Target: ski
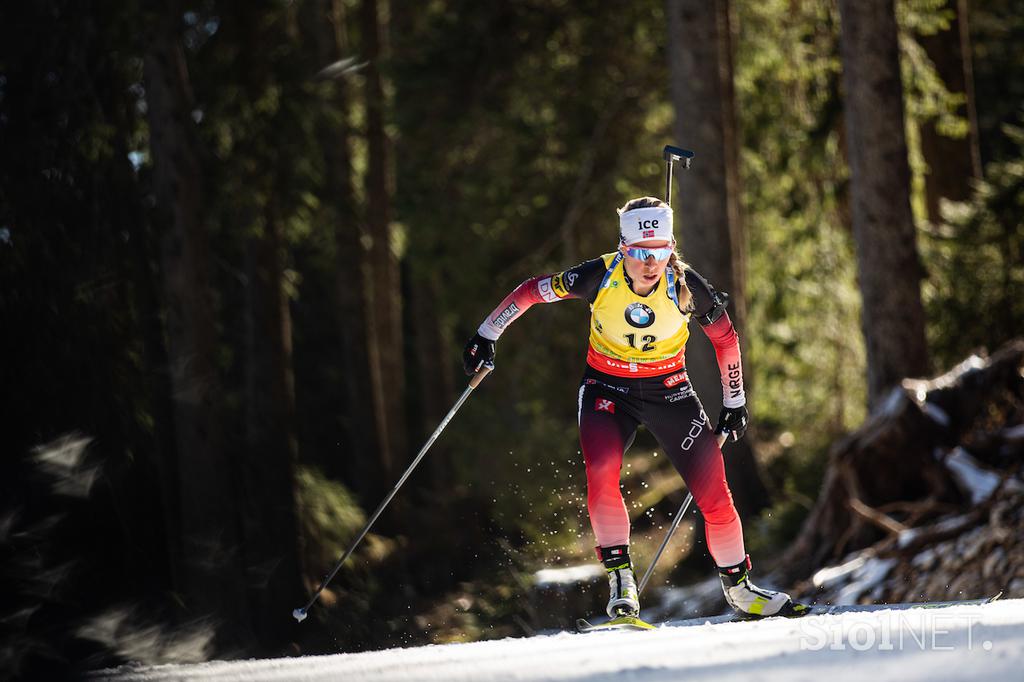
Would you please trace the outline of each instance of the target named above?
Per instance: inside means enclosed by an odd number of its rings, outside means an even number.
[[[586,620],[581,618],[576,620],[576,627],[578,632],[582,633],[606,630],[649,630],[656,629],[656,626],[649,623],[635,616],[630,616],[620,616],[603,623],[592,624]]]
[[[976,606],[991,603],[999,599],[1003,593],[999,592],[993,596],[975,599],[922,602],[908,602],[888,604],[868,604],[836,605],[820,604],[810,605],[794,604],[795,613],[781,617],[799,617],[817,615],[835,615],[854,612],[868,612],[890,610],[904,610],[938,608],[953,606]],[[721,615],[667,621],[662,624],[674,627],[681,627],[739,622],[748,622],[752,620],[735,613]]]
[[[593,624],[582,618],[576,620],[576,628],[579,633],[616,630],[653,630],[662,626],[681,627],[697,625],[745,622],[770,618],[796,618],[812,615],[835,615],[843,613],[940,608],[954,606],[975,606],[993,603],[1004,594],[1000,592],[992,596],[974,599],[900,603],[893,604],[817,605],[807,605],[794,602],[785,612],[763,618],[747,616],[735,613],[652,624],[634,616],[621,616],[605,622]]]
[[[913,602],[890,604],[827,605],[814,605],[808,608],[810,615],[825,615],[852,612],[866,612],[886,610],[904,610],[938,608],[954,606],[969,606],[982,605],[994,602],[1003,596],[1001,591],[990,597],[971,599],[924,602]]]
[[[577,632],[583,633],[604,630],[650,630],[657,629],[658,625],[651,624],[635,616],[626,615],[617,617],[602,623],[592,624],[586,620],[581,618],[576,621]],[[810,607],[802,604],[791,602],[779,613],[771,617],[786,617],[791,618],[800,617],[810,612]],[[744,620],[742,616],[736,614],[729,617],[735,620]],[[748,616],[747,619],[761,619],[756,616]]]

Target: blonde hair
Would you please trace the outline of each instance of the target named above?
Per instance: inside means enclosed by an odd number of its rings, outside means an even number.
[[[692,308],[692,294],[685,283],[685,269],[689,266],[684,262],[676,247],[670,257],[669,265],[674,271],[680,285],[679,298],[679,309],[685,312]],[[629,200],[621,207],[616,210],[619,215],[632,209],[662,207],[669,208],[668,204],[657,198],[648,196]]]

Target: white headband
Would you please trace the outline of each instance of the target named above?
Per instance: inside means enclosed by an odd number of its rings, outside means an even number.
[[[620,227],[620,241],[627,246],[650,239],[661,239],[673,241],[673,210],[668,207],[649,207],[629,210],[621,213],[619,217]]]

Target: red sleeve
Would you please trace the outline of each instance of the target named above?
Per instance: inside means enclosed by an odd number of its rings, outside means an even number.
[[[478,333],[485,338],[497,340],[506,327],[519,317],[534,304],[548,301],[541,292],[541,283],[546,283],[546,292],[550,291],[551,274],[532,278],[523,282],[502,300],[499,304],[485,319],[478,328]],[[557,297],[549,300],[559,300]]]
[[[745,395],[743,386],[742,367],[738,335],[727,313],[723,312],[720,318],[714,322],[702,328],[714,347],[719,368],[723,390],[723,406],[728,407],[738,407],[745,404]]]
[[[548,303],[571,298],[578,298],[593,302],[607,268],[606,255],[585,261],[562,272],[534,277],[523,282],[498,305],[485,319],[478,329],[481,336],[493,340],[497,340],[510,323],[523,314],[528,308],[537,303]]]

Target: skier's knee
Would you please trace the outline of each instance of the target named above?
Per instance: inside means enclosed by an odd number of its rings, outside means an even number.
[[[698,506],[707,523],[712,524],[729,524],[738,518],[738,514],[734,505],[730,491],[726,488],[725,490],[714,495],[705,497],[704,499],[698,501]]]
[[[621,466],[621,462],[612,457],[605,457],[588,460],[586,464],[586,472],[588,485],[593,486],[598,486],[612,482],[617,484],[620,476]]]

